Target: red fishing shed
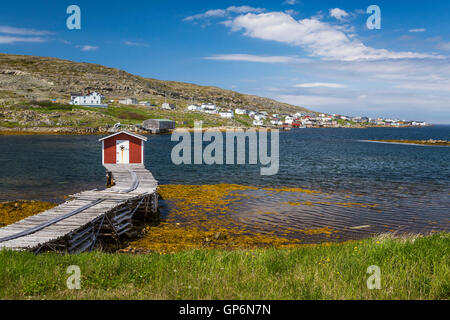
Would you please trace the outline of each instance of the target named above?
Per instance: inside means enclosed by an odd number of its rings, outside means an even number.
[[[144,136],[126,131],[121,131],[99,139],[102,143],[102,164],[144,164],[144,143],[148,140]]]

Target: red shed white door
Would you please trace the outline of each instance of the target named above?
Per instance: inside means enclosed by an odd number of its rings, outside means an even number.
[[[129,140],[117,140],[116,143],[116,163],[119,164],[129,164],[129,155],[130,151]]]

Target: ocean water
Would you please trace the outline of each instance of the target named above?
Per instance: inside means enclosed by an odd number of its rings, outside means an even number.
[[[318,193],[248,191],[254,196],[233,204],[230,209],[233,216],[240,221],[249,225],[264,224],[270,231],[284,225],[301,229],[329,227],[337,231],[335,236],[341,239],[350,239],[386,231],[423,232],[450,230],[450,147],[443,147],[369,143],[363,140],[380,139],[408,139],[412,140],[435,139],[450,140],[450,126],[435,126],[424,128],[317,129],[297,129],[280,133],[280,169],[276,176],[260,176],[260,166],[248,165],[174,165],[171,161],[171,151],[176,142],[170,141],[170,135],[150,136],[145,148],[146,166],[161,184],[181,184],[190,185],[213,184],[235,184],[274,188],[281,187],[292,187],[314,190]],[[104,188],[106,182],[104,169],[101,164],[101,144],[96,136],[0,136],[0,201],[27,199],[63,202],[66,195],[89,189]],[[261,210],[274,213],[260,215]]]

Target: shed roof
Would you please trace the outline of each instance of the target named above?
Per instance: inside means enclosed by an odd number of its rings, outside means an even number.
[[[104,140],[112,137],[123,133],[134,137],[140,139],[144,141],[147,141],[147,138],[144,136],[134,133],[129,132],[124,130],[117,132],[108,136],[102,138],[97,141],[102,141]]]

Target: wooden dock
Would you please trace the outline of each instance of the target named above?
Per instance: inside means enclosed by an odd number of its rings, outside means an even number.
[[[43,250],[50,250],[76,253],[90,250],[96,246],[99,238],[112,238],[117,240],[131,230],[133,218],[137,212],[146,214],[156,213],[158,204],[157,183],[152,174],[141,164],[104,164],[107,170],[108,180],[114,183],[113,187],[103,190],[95,190],[85,191],[71,196],[68,201],[56,207],[36,215],[32,216],[0,229],[0,249],[5,248],[16,250],[24,250],[36,252]]]

